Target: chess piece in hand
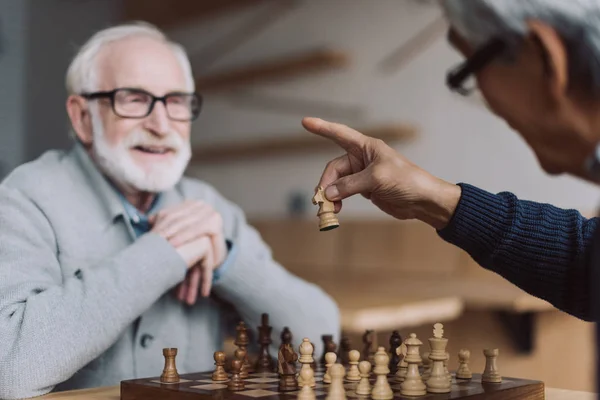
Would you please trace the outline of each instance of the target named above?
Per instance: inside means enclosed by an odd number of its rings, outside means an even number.
[[[420,168],[398,153],[381,140],[370,137],[346,126],[314,118],[304,118],[302,122],[304,128],[311,132],[329,139],[344,149],[347,153],[330,161],[325,168],[318,186],[325,188],[326,199],[334,202],[336,214],[341,210],[342,200],[356,194],[361,194],[384,212],[400,220],[418,219],[437,229],[445,227],[453,215],[461,195],[460,187],[437,178]]]

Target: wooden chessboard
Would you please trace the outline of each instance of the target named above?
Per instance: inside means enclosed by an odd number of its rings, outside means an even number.
[[[121,381],[121,400],[154,400],[158,399],[171,400],[250,400],[254,399],[265,400],[289,400],[297,398],[299,390],[290,392],[279,392],[278,387],[278,373],[251,373],[245,380],[245,389],[240,391],[231,391],[227,389],[226,383],[212,381],[211,376],[213,371],[199,373],[183,374],[179,383],[173,384],[161,384],[159,377]],[[481,400],[499,399],[506,400],[514,399],[533,400],[544,400],[544,382],[513,378],[503,378],[503,383],[481,383],[481,374],[473,374],[473,378],[469,381],[458,381],[453,378],[451,393],[441,394],[428,394],[424,396],[412,397],[400,396],[400,385],[392,374],[388,376],[388,380],[394,393],[394,400],[425,399],[458,399]],[[322,400],[326,397],[329,385],[322,382],[324,372],[319,368],[315,373],[316,386],[314,390],[316,398]],[[357,395],[353,392],[358,382],[345,381],[346,395],[349,400],[363,400],[371,397]],[[371,384],[375,382],[375,375],[371,374]]]

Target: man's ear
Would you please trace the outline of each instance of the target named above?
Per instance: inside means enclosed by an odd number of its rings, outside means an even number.
[[[73,129],[78,139],[86,147],[91,146],[93,140],[93,136],[91,120],[88,108],[86,102],[81,96],[71,95],[67,98],[66,107],[71,123]]]
[[[551,26],[542,21],[536,20],[531,20],[527,22],[530,35],[537,42],[540,47],[545,59],[547,71],[547,78],[549,82],[549,93],[554,100],[558,101],[566,95],[569,85],[568,55],[563,42],[557,31]]]

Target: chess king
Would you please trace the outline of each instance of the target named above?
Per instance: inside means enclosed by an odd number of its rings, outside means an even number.
[[[432,226],[442,239],[463,249],[484,268],[495,272],[524,290],[549,302],[559,309],[586,321],[600,321],[600,245],[595,245],[599,218],[587,218],[577,211],[564,209],[547,204],[521,200],[509,192],[493,193],[465,182],[453,183],[432,175],[381,141],[367,136],[347,126],[315,118],[305,118],[302,123],[308,131],[330,139],[347,152],[325,165],[319,185],[324,188],[326,198],[335,203],[335,212],[339,212],[343,200],[359,193],[386,213],[398,219],[417,219]],[[597,185],[600,181],[600,14],[600,7],[597,0],[445,0],[439,2],[450,25],[448,35],[449,43],[465,59],[458,66],[449,66],[446,81],[449,90],[463,96],[472,96],[479,91],[490,112],[502,119],[525,140],[545,172],[551,175],[567,174]],[[460,151],[469,151],[467,142]]]
[[[163,369],[162,348],[177,348],[179,374],[213,369],[214,352],[220,350],[225,332],[221,328],[231,308],[253,329],[260,325],[262,312],[270,314],[273,331],[278,332],[287,326],[300,337],[318,338],[331,333],[336,341],[339,328],[339,311],[333,300],[318,287],[294,276],[274,261],[259,234],[247,223],[243,211],[205,182],[182,176],[190,158],[190,135],[192,123],[200,115],[202,99],[194,90],[194,81],[186,54],[180,46],[169,41],[160,31],[146,24],[128,24],[97,32],[76,54],[66,73],[67,92],[66,109],[72,126],[74,145],[69,151],[49,151],[36,160],[15,169],[0,186],[0,356],[0,398],[9,399],[39,396],[51,391],[115,385],[127,378],[154,376]]]

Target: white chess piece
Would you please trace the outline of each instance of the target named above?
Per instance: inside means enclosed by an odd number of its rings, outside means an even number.
[[[312,344],[308,338],[304,338],[302,342],[299,347],[299,351],[300,355],[298,360],[302,365],[301,370],[312,369],[311,365],[314,361],[314,358],[312,356],[314,348]],[[302,373],[300,373],[298,377],[298,383],[299,387],[303,387],[305,384]],[[312,377],[308,383],[311,387],[316,387],[316,382],[314,378],[314,370],[312,376]]]
[[[447,357],[446,348],[448,340],[447,338],[443,338],[443,325],[437,322],[434,326],[434,337],[429,339],[431,350],[429,358],[433,363],[429,379],[426,382],[427,392],[434,393],[449,393],[451,390],[451,383],[444,368],[444,361]]]
[[[424,384],[420,375],[418,366],[421,361],[421,358],[419,352],[419,348],[423,343],[417,338],[415,333],[411,333],[409,338],[405,342],[407,349],[407,354],[405,358],[408,365],[407,369],[407,373],[404,380],[401,385],[401,395],[406,396],[426,396],[426,385]]]
[[[389,357],[384,347],[383,346],[379,346],[377,351],[374,356],[375,367],[373,372],[376,374],[376,379],[371,394],[372,400],[390,400],[394,398],[393,392],[388,381],[387,376],[390,372],[388,365],[389,365]]]
[[[405,378],[407,372],[408,364],[405,360],[407,349],[404,341],[400,346],[396,348],[396,354],[400,357],[400,361],[397,365],[398,369],[395,375],[397,382],[403,382]]]
[[[370,362],[364,360],[359,363],[358,367],[360,374],[361,379],[356,388],[355,393],[362,396],[367,396],[371,394],[371,385],[369,380],[370,372],[372,367]]]
[[[314,391],[310,385],[303,385],[298,395],[298,400],[315,400],[316,398]],[[314,380],[314,372],[311,367],[307,369],[301,369],[300,373],[300,377],[303,382],[309,382]]]
[[[458,369],[456,373],[456,379],[467,380],[472,379],[472,373],[470,370],[468,365],[470,357],[470,351],[467,349],[461,349],[458,354],[459,361],[459,365]]]
[[[422,378],[425,383],[429,378],[431,373],[432,364],[432,360],[428,357],[430,356],[430,352],[426,352],[424,353],[423,354],[423,369]]]
[[[351,381],[358,381],[361,379],[360,374],[358,367],[360,356],[360,352],[356,350],[351,350],[349,353],[349,363],[350,367],[346,375],[346,380]]]
[[[499,349],[484,349],[483,352],[486,358],[486,362],[484,371],[481,377],[482,382],[489,383],[502,383],[502,378],[498,371],[496,361],[499,354]]]
[[[330,368],[330,367],[336,363],[337,357],[336,353],[332,352],[327,352],[325,355],[326,367],[326,371],[323,378],[323,382],[326,383],[331,383]]]
[[[345,369],[343,365],[336,363],[330,366],[329,373],[331,377],[331,383],[329,386],[329,390],[325,400],[345,400],[347,399],[343,382],[344,377],[345,373]]]

